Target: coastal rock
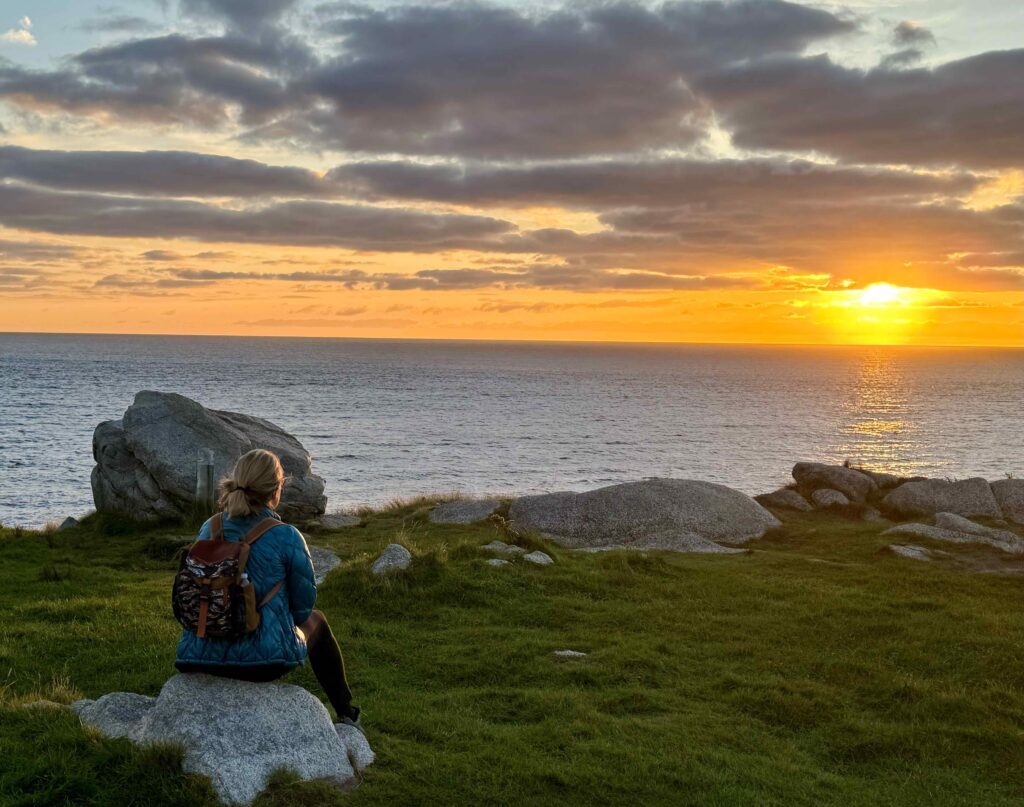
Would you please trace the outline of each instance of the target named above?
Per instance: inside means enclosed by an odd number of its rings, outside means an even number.
[[[407,569],[412,564],[412,555],[405,547],[396,543],[387,546],[380,556],[375,560],[371,568],[372,573],[376,575],[386,574],[395,571]]]
[[[840,491],[829,488],[820,488],[812,493],[811,499],[814,506],[819,509],[826,509],[834,507],[844,507],[850,504],[849,498]]]
[[[961,516],[951,513],[937,513],[935,519],[935,526],[944,529],[957,531],[990,539],[998,544],[1003,544],[1009,546],[1024,544],[1024,538],[1011,531],[984,526]]]
[[[753,497],[761,506],[789,509],[806,512],[813,510],[812,505],[797,491],[791,488],[781,488],[773,492]]]
[[[362,520],[358,516],[340,513],[335,513],[331,514],[327,514],[318,519],[314,525],[321,529],[330,530],[358,526]]]
[[[80,522],[73,517],[70,516],[65,518],[57,528],[60,532],[61,531],[77,528],[76,527],[80,526]]]
[[[548,554],[538,550],[527,554],[523,555],[523,560],[534,564],[544,566],[553,564],[554,562],[553,558]]]
[[[184,749],[183,770],[208,777],[220,798],[230,804],[249,804],[264,789],[271,774],[281,768],[292,770],[302,779],[324,779],[344,788],[354,786],[359,766],[372,760],[372,753],[361,734],[359,739],[336,728],[323,704],[303,688],[287,684],[246,682],[204,675],[176,675],[166,682],[156,699],[128,693],[111,693],[95,701],[81,701],[72,705],[84,723],[95,727],[109,737],[126,737],[145,746],[156,743],[180,744]]]
[[[928,549],[919,545],[907,544],[892,544],[887,548],[894,554],[911,559],[926,561],[932,561],[934,557],[933,553]]]
[[[443,524],[469,524],[486,519],[494,513],[500,506],[501,502],[497,499],[461,499],[440,503],[429,514],[429,519],[432,523]]]
[[[338,555],[331,549],[327,547],[310,545],[308,547],[313,565],[314,571],[314,580],[317,585],[321,584],[329,572],[340,565],[341,561]]]
[[[905,481],[905,478],[893,473],[875,471],[863,468],[856,468],[857,471],[867,476],[875,482],[876,486],[880,489],[887,489],[895,487]]]
[[[843,466],[801,462],[795,465],[792,471],[792,476],[804,492],[812,492],[820,488],[829,488],[839,491],[851,501],[864,502],[869,494],[876,490],[878,486],[872,478],[857,470]]]
[[[991,546],[1011,554],[1024,554],[1024,538],[1008,532],[995,530],[990,534],[983,534],[917,523],[907,523],[898,525],[883,532],[882,536],[910,536],[952,543],[967,544],[982,544]]]
[[[326,504],[323,479],[311,472],[311,458],[297,439],[269,421],[247,415],[209,409],[181,395],[149,391],[139,392],[121,420],[102,422],[95,430],[93,440],[94,468],[92,474],[93,497],[98,511],[118,511],[138,520],[181,519],[191,514],[195,506],[196,466],[199,449],[212,449],[214,457],[214,474],[217,479],[227,474],[241,455],[254,448],[266,448],[279,456],[288,479],[278,511],[288,521],[305,521],[323,514]]]
[[[488,565],[498,567],[496,566],[510,565],[510,561],[500,558],[490,558],[483,561]]]
[[[980,477],[963,480],[953,481],[941,479],[917,479],[905,482],[886,496],[881,503],[883,512],[896,518],[911,518],[943,512],[948,512],[967,517],[977,517],[1002,518],[1002,513],[988,482]]]
[[[1024,525],[1024,479],[1004,478],[992,482],[990,486],[994,496],[1006,520]]]
[[[482,547],[483,550],[503,554],[509,554],[514,555],[521,554],[525,554],[527,550],[519,546],[509,544],[499,540],[495,540]]]
[[[651,479],[615,485],[583,493],[556,493],[522,497],[512,503],[509,514],[514,530],[535,530],[570,548],[597,550],[619,548],[660,549],[693,552],[733,552],[715,542],[741,543],[760,536],[781,524],[773,515],[747,495],[722,485],[700,481],[673,479]]]
[[[583,658],[589,655],[585,652],[570,649],[554,650],[553,655],[559,658]]]

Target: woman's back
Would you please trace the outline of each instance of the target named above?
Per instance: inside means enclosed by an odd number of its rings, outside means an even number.
[[[231,641],[199,637],[191,631],[183,631],[177,647],[176,663],[186,665],[282,666],[291,667],[301,664],[306,654],[305,641],[295,626],[303,624],[309,617],[315,604],[316,590],[308,548],[300,532],[290,525],[282,524],[270,529],[251,545],[246,571],[259,603],[281,581],[285,585],[261,608],[261,623],[256,631]],[[241,541],[259,522],[276,516],[268,507],[259,512],[239,517],[223,516],[223,535],[225,541]],[[210,540],[210,521],[206,521],[198,535],[198,540]]]

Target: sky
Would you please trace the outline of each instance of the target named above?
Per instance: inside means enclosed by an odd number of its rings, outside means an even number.
[[[679,2],[307,2],[303,0],[147,0],[117,5],[66,0],[7,1],[0,13],[0,331],[551,340],[1024,346],[1024,5],[1017,0],[792,3],[779,0],[683,0]]]

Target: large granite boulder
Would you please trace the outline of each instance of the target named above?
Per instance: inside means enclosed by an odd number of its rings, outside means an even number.
[[[184,746],[184,771],[209,777],[220,798],[230,804],[249,804],[265,787],[272,772],[287,768],[303,779],[323,779],[348,789],[356,784],[358,771],[373,761],[373,753],[362,734],[352,727],[333,725],[326,709],[312,694],[298,686],[274,683],[252,683],[204,675],[176,675],[165,683],[157,699],[126,692],[109,693],[96,700],[78,701],[71,705],[84,724],[92,726],[108,737],[125,737],[139,744],[169,743]]]
[[[1005,478],[991,482],[991,488],[994,496],[1006,520],[1024,525],[1024,479],[1010,478]]]
[[[916,479],[905,482],[886,496],[881,503],[883,512],[895,518],[910,518],[933,515],[944,511],[966,517],[986,517],[998,519],[1002,518],[1002,512],[989,484],[983,477],[955,481],[940,479]]]
[[[564,546],[580,549],[627,548],[663,549],[692,552],[728,552],[717,541],[739,544],[760,536],[781,524],[773,515],[747,495],[722,485],[701,481],[674,479],[650,479],[644,481],[620,484],[582,493],[565,492],[521,497],[513,501],[508,513],[513,529],[539,531]]]
[[[793,466],[792,475],[802,493],[809,497],[818,489],[830,489],[838,491],[854,502],[864,502],[869,494],[877,490],[878,486],[874,479],[858,470],[840,465],[829,465],[821,463],[801,462]]]
[[[92,473],[93,495],[97,511],[117,511],[139,520],[178,519],[190,515],[195,504],[197,458],[200,448],[213,450],[215,479],[227,474],[241,455],[257,447],[277,453],[288,477],[279,509],[281,516],[290,521],[306,521],[325,513],[324,480],[311,472],[311,458],[298,440],[271,422],[248,415],[208,409],[181,395],[142,390],[120,420],[103,422],[94,430],[93,452],[96,463]]]

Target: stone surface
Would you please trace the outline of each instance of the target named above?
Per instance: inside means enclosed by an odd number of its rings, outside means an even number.
[[[874,481],[879,489],[886,489],[894,487],[903,482],[905,478],[893,473],[875,471],[863,468],[854,469],[867,476]]]
[[[563,649],[561,650],[556,650],[552,653],[557,657],[562,658],[582,658],[587,656],[587,653],[570,649]]]
[[[829,488],[820,488],[812,493],[811,499],[814,506],[819,509],[825,509],[833,507],[844,507],[850,505],[850,499],[840,491]]]
[[[1005,532],[1005,536],[993,535],[987,535],[917,523],[907,523],[898,525],[883,532],[882,536],[910,536],[952,543],[967,544],[982,544],[991,546],[1005,552],[1013,554],[1024,554],[1024,539],[1012,533],[1001,531],[993,531],[997,533]]]
[[[921,546],[910,544],[892,544],[887,548],[892,552],[900,556],[912,559],[926,561],[932,561],[934,557],[932,552],[926,548]]]
[[[990,486],[994,496],[1002,512],[1004,518],[1009,521],[1024,525],[1024,479],[1005,478],[993,481]]]
[[[979,516],[1002,519],[1002,513],[988,482],[980,477],[954,481],[940,479],[917,479],[906,482],[888,494],[882,501],[883,512],[896,518],[911,518],[945,512],[967,517]]]
[[[349,761],[354,770],[358,772],[363,770],[375,761],[375,754],[361,728],[344,723],[335,723],[334,728],[339,738],[346,749]]]
[[[220,799],[230,804],[249,804],[263,790],[271,773],[286,767],[303,779],[324,779],[343,787],[354,786],[357,770],[373,761],[373,752],[359,730],[343,731],[334,726],[324,705],[302,687],[273,683],[260,684],[195,674],[176,676],[167,681],[157,699],[126,693],[112,693],[94,701],[80,701],[72,705],[85,724],[93,726],[109,737],[126,737],[141,744],[164,743],[180,744],[184,749],[184,771],[209,777]]]
[[[535,530],[570,548],[596,550],[620,548],[659,549],[693,552],[731,552],[715,542],[741,543],[760,536],[781,524],[773,515],[747,495],[722,485],[700,481],[673,479],[651,479],[611,486],[583,493],[556,493],[522,497],[512,503],[509,513],[513,528],[520,530]]]
[[[538,565],[550,565],[554,563],[554,560],[548,554],[538,550],[527,554],[523,555],[523,560]]]
[[[430,512],[429,519],[432,523],[444,524],[468,524],[483,520],[492,515],[500,506],[501,502],[497,499],[462,499],[440,503]]]
[[[71,708],[83,722],[100,730],[105,736],[115,738],[126,737],[134,741],[140,741],[143,721],[155,704],[155,698],[134,693],[124,692],[116,692],[103,696],[97,700],[79,700],[71,704]]]
[[[994,540],[998,543],[1010,546],[1017,544],[1024,543],[1024,538],[1009,530],[993,528],[979,524],[961,516],[951,513],[937,513],[935,519],[935,526],[939,528],[957,531]]]
[[[878,486],[872,478],[857,470],[843,466],[801,462],[795,465],[792,471],[792,476],[804,492],[812,492],[820,488],[831,488],[844,494],[850,501],[863,502]]]
[[[500,558],[490,558],[483,561],[488,565],[493,566],[497,566],[510,565],[510,561]]]
[[[362,521],[360,517],[353,515],[337,513],[327,514],[317,520],[316,525],[322,529],[337,529],[351,527],[359,525]]]
[[[308,545],[314,569],[314,580],[317,585],[321,584],[329,572],[340,565],[340,557],[331,549],[327,547]]]
[[[759,495],[754,497],[757,502],[763,506],[769,507],[790,509],[805,512],[810,511],[814,508],[799,492],[791,488],[781,488],[773,492]]]
[[[522,547],[506,543],[500,540],[496,540],[482,547],[483,550],[503,554],[525,554],[527,550]]]
[[[312,473],[310,456],[295,438],[271,422],[248,415],[208,409],[182,395],[149,391],[139,392],[121,420],[102,422],[95,430],[93,440],[94,467],[91,480],[95,504],[98,511],[117,511],[142,521],[185,518],[194,511],[197,458],[199,449],[211,449],[214,454],[214,472],[217,480],[228,473],[241,455],[255,448],[266,448],[279,456],[288,479],[278,511],[285,520],[303,522],[325,513],[324,479]]]
[[[65,518],[61,524],[59,525],[58,530],[64,530],[73,529],[79,526],[80,522],[73,517],[70,516]]]
[[[380,556],[375,560],[371,568],[372,574],[379,575],[395,571],[407,569],[412,564],[412,555],[403,545],[393,543],[387,546]]]

